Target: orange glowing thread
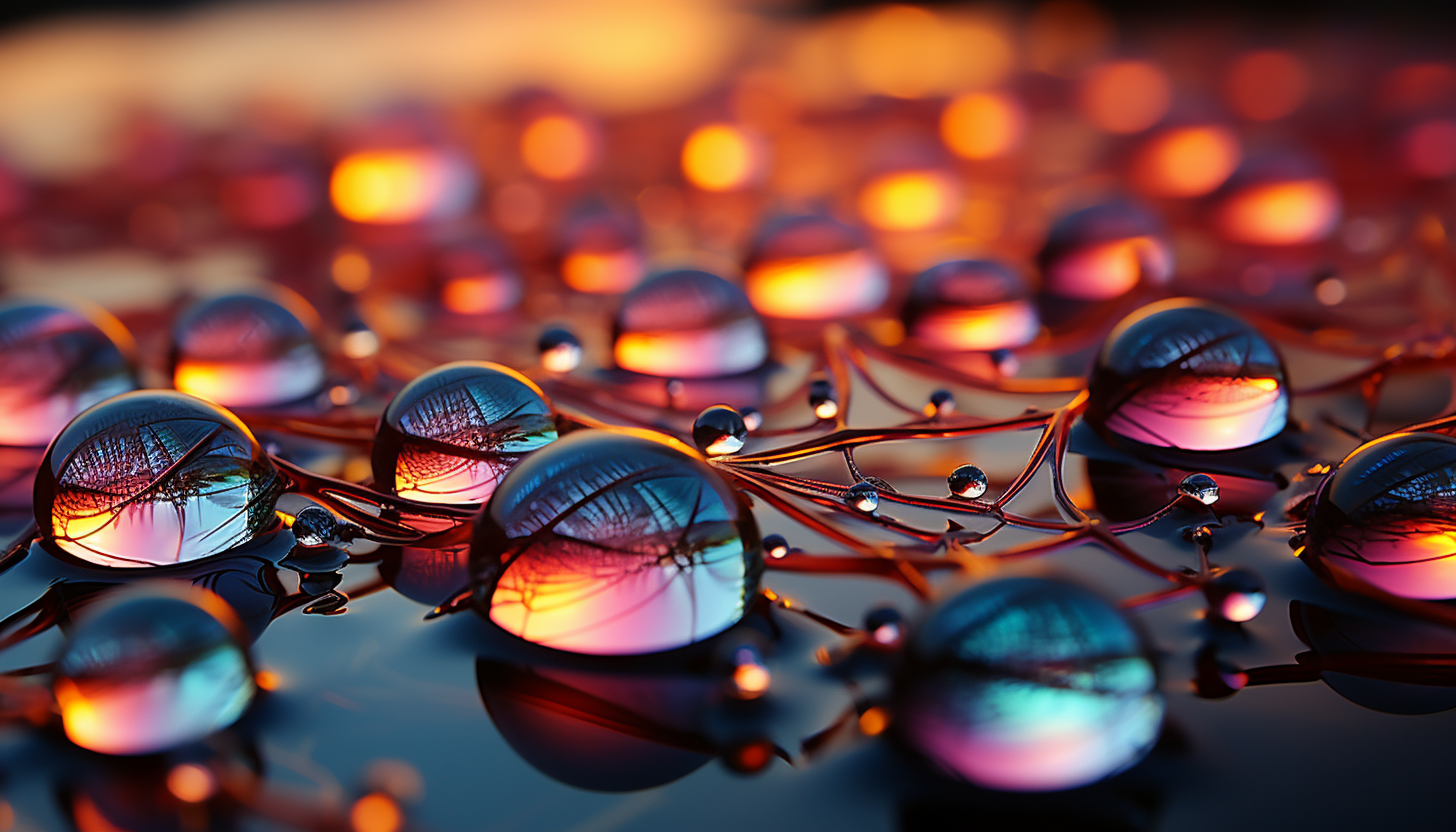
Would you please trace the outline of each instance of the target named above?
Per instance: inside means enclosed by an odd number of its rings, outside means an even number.
[[[372,278],[372,267],[366,255],[355,247],[344,247],[337,252],[331,265],[331,275],[334,282],[340,289],[350,293],[357,293],[367,288]]]
[[[1079,101],[1083,114],[1096,126],[1110,133],[1123,134],[1137,133],[1152,126],[1166,113],[1171,101],[1171,87],[1165,74],[1153,64],[1140,61],[1122,61],[1103,65],[1092,72],[1082,86]]]
[[[1145,146],[1134,171],[1134,176],[1144,191],[1158,196],[1179,197],[1200,196],[1211,192],[1223,184],[1238,165],[1241,153],[1239,140],[1233,132],[1221,126],[1173,128],[1156,136]]]
[[[687,138],[682,151],[681,164],[684,175],[693,185],[708,191],[724,191],[737,189],[749,184],[757,171],[756,149],[752,138],[741,129],[727,124],[712,124],[699,127]]]
[[[860,715],[858,722],[861,731],[868,736],[875,736],[881,734],[889,726],[889,718],[886,712],[878,707],[872,707]]]
[[[178,800],[188,803],[200,803],[212,797],[216,792],[218,783],[212,772],[204,766],[194,763],[183,763],[172,768],[168,773],[166,780],[167,788]]]
[[[573,252],[565,257],[562,266],[562,277],[569,286],[578,291],[590,293],[618,293],[627,291],[639,282],[643,274],[643,263],[641,257],[630,248],[611,252]]]
[[[1024,136],[1026,125],[1025,115],[1019,104],[1008,95],[997,93],[971,93],[952,100],[943,111],[940,123],[940,134],[947,148],[963,158],[978,160],[995,158],[1007,154],[1019,146]]]
[[[861,216],[872,226],[886,231],[909,231],[929,229],[944,224],[953,214],[957,197],[954,186],[942,175],[929,171],[907,171],[883,175],[869,182],[860,193],[858,205]]]
[[[1290,53],[1277,50],[1264,50],[1245,54],[1235,61],[1227,74],[1226,93],[1233,108],[1246,118],[1257,120],[1271,120],[1281,118],[1295,111],[1306,99],[1310,84],[1309,73],[1303,62]]]
[[[397,803],[389,796],[377,792],[364,795],[350,809],[350,822],[354,832],[397,832],[403,827],[403,815]]]
[[[1331,184],[1320,178],[1252,186],[1232,196],[1221,211],[1220,224],[1226,236],[1233,241],[1258,245],[1295,245],[1313,242],[1324,238],[1332,231],[1338,218],[1340,204],[1338,195]]]
[[[404,151],[375,151],[354,154],[342,159],[335,168],[330,183],[330,193],[335,208],[345,219],[366,223],[394,223],[415,221],[426,215],[439,189],[435,160],[420,152]]]
[[[577,178],[588,171],[594,159],[594,143],[588,129],[577,119],[564,115],[547,115],[532,121],[521,136],[520,151],[523,162],[532,173],[549,180],[567,180]]]

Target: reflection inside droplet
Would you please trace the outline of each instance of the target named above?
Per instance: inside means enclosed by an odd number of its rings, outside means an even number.
[[[957,260],[939,264],[921,273],[915,280],[903,311],[903,320],[909,337],[929,347],[957,351],[1006,349],[1023,346],[1035,338],[1040,329],[1040,321],[1025,280],[1001,263],[978,260]]]
[[[864,314],[881,306],[889,292],[889,272],[861,233],[851,227],[825,216],[785,216],[767,223],[760,232],[745,268],[745,289],[754,307],[768,317],[804,320],[824,320]]]
[[[1158,219],[1144,209],[1132,203],[1119,201],[1092,206],[1067,214],[1054,223],[1038,259],[1046,292],[1059,297],[1080,300],[1105,300],[1125,294],[1142,280],[1154,285],[1168,282],[1173,268],[1172,248]]]
[[[765,327],[741,289],[720,276],[699,270],[683,269],[659,273],[625,296],[615,322],[614,357],[619,368],[639,373],[667,378],[705,378],[733,375],[756,369],[766,363],[769,353]]]
[[[267,296],[251,294],[235,294],[214,298],[193,306],[178,319],[173,330],[172,372],[175,389],[233,408],[264,407],[297,401],[316,394],[325,384],[325,362],[313,335],[318,325],[317,313],[301,298],[279,289]]]

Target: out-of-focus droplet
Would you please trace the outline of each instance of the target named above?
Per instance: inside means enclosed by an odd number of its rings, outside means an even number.
[[[1431,179],[1443,179],[1456,174],[1456,118],[1433,118],[1416,123],[1403,132],[1399,141],[1399,151],[1406,169],[1417,177]]]
[[[1308,94],[1310,86],[1309,71],[1303,61],[1291,53],[1280,50],[1260,50],[1243,54],[1232,63],[1226,76],[1225,91],[1230,103],[1237,112],[1246,118],[1263,121],[1281,118],[1292,113],[1302,105]]]
[[[175,798],[185,803],[202,803],[215,795],[218,787],[217,778],[210,769],[200,763],[181,763],[168,771],[166,779],[167,789]]]
[[[1286,427],[1289,409],[1289,393],[1282,359],[1270,342],[1256,329],[1226,309],[1198,300],[1171,299],[1148,305],[1124,319],[1107,338],[1090,379],[1087,418],[1092,425],[1118,436],[1150,445],[1196,451],[1218,451],[1246,447],[1274,437]]]
[[[452,150],[429,148],[408,148],[393,150],[374,150],[355,153],[342,158],[334,168],[330,182],[330,193],[334,207],[343,218],[358,223],[394,225],[455,217],[467,210],[475,199],[477,188],[475,172],[464,155]]]
[[[308,219],[322,203],[322,190],[319,186],[319,174],[313,162],[298,149],[256,141],[236,140],[226,143],[221,152],[218,202],[225,215],[236,225],[249,230],[270,230],[286,228]]]
[[[71,632],[57,663],[53,687],[66,735],[79,746],[105,754],[128,755],[155,753],[198,741],[235,723],[257,693],[241,627],[228,604],[209,591],[182,583],[146,582],[118,590],[87,613]]]
[[[280,288],[268,294],[234,294],[213,298],[194,305],[180,316],[173,327],[172,373],[175,389],[232,408],[269,407],[313,397],[324,387],[326,367],[315,337],[319,326],[317,313],[300,297]]]
[[[0,305],[0,445],[44,447],[66,424],[85,409],[115,395],[133,390],[136,385],[130,359],[134,346],[129,334],[119,321],[99,309],[81,310],[39,301],[14,300]]]
[[[580,341],[571,331],[560,328],[552,328],[543,332],[537,343],[541,366],[549,372],[556,373],[568,373],[576,369],[580,364],[582,356],[582,347]]]
[[[982,260],[955,260],[936,265],[917,276],[911,287],[902,315],[907,335],[919,343],[932,348],[959,351],[997,350],[1022,346],[1033,340],[1040,330],[1040,320],[1026,280],[1003,264]]]
[[[435,503],[483,503],[490,497],[505,474],[525,456],[557,439],[554,416],[539,387],[512,369],[485,362],[462,361],[443,365],[414,379],[393,398],[382,415],[372,457],[374,482],[408,498]]]
[[[1173,251],[1160,221],[1148,211],[1132,203],[1117,201],[1085,208],[1063,216],[1054,223],[1038,258],[1046,293],[1064,298],[1093,301],[1111,299],[1125,294],[1141,281],[1156,285],[1167,282],[1173,272]]]
[[[1338,226],[1342,205],[1340,194],[1327,176],[1312,162],[1300,157],[1278,156],[1252,160],[1244,164],[1224,186],[1214,213],[1214,223],[1222,235],[1231,242],[1265,246],[1289,246],[1316,243],[1330,236]]]
[[[716,123],[702,126],[693,131],[685,141],[681,156],[682,172],[689,183],[706,191],[731,191],[748,187],[762,178],[766,167],[766,150],[761,139],[746,129],[732,124]]]
[[[625,292],[637,285],[645,275],[645,260],[641,248],[640,231],[629,217],[596,202],[587,202],[577,207],[566,220],[559,244],[561,278],[574,291],[595,294],[617,294]]]
[[[402,810],[397,801],[390,795],[377,792],[371,792],[360,797],[349,810],[349,821],[352,832],[400,832],[404,827],[405,818]]]
[[[442,243],[433,253],[431,265],[431,281],[438,292],[439,302],[448,312],[464,315],[485,315],[510,309],[520,301],[523,291],[521,276],[503,248],[494,241],[479,235]]]
[[[957,182],[946,172],[932,168],[909,168],[881,173],[868,180],[860,190],[857,203],[860,215],[867,224],[879,230],[893,232],[919,231],[937,228],[949,223],[960,207],[961,193]]]
[[[782,535],[775,534],[771,534],[763,537],[763,550],[768,557],[774,559],[780,559],[786,556],[789,552],[789,547],[787,541]]]
[[[900,612],[892,607],[878,607],[869,611],[865,617],[864,629],[872,643],[881,648],[893,648],[899,646],[905,635],[905,623]]]
[[[993,159],[1009,154],[1020,146],[1026,134],[1026,114],[1020,103],[1006,93],[978,92],[965,94],[950,101],[941,115],[940,132],[942,140],[948,149],[960,157],[973,160]]]
[[[889,275],[884,264],[863,235],[855,229],[826,216],[787,216],[768,222],[759,233],[745,267],[745,289],[754,307],[767,317],[800,320],[828,320],[865,314],[878,308],[889,294]]]
[[[750,645],[743,645],[734,650],[731,663],[732,669],[728,686],[729,695],[742,700],[753,700],[763,697],[769,690],[772,678],[770,672],[758,650]]]
[[[600,140],[590,125],[577,116],[559,112],[542,113],[527,125],[520,139],[520,154],[525,165],[535,176],[554,181],[565,181],[579,178],[590,172],[596,165],[600,154]]]
[[[1218,501],[1220,494],[1220,489],[1216,480],[1207,474],[1195,473],[1187,476],[1179,483],[1178,490],[1181,495],[1191,498],[1206,506],[1211,506]]]
[[[743,419],[746,429],[750,432],[759,430],[763,424],[763,416],[756,408],[748,407],[739,408],[739,412]]]
[[[702,411],[695,420],[692,431],[693,439],[699,450],[709,457],[728,455],[736,453],[743,448],[747,437],[747,427],[738,411],[728,405],[714,405]]]
[[[769,351],[765,326],[741,288],[715,274],[691,268],[659,273],[626,295],[617,315],[614,332],[614,358],[621,369],[661,377],[706,378],[734,375],[756,369],[768,361]]]
[[[290,527],[298,544],[305,547],[315,547],[324,545],[334,540],[338,530],[338,520],[329,510],[317,505],[306,507],[299,511]]]
[[[946,417],[956,412],[956,402],[953,394],[949,390],[940,389],[933,391],[923,411],[927,417]]]
[[[1168,128],[1151,136],[1138,152],[1133,164],[1132,177],[1143,192],[1154,196],[1184,198],[1200,196],[1213,192],[1227,180],[1236,168],[1241,158],[1241,144],[1236,133],[1229,128],[1218,125],[1186,125]]]
[[[817,418],[823,420],[833,419],[839,415],[839,406],[836,392],[831,382],[826,378],[813,378],[809,383],[808,398],[809,404]]]
[[[858,511],[868,514],[872,514],[877,511],[880,503],[880,495],[878,489],[872,484],[868,482],[858,482],[845,491],[844,498],[846,504]]]
[[[578,431],[526,459],[507,476],[479,519],[470,556],[477,611],[508,632],[534,643],[571,652],[601,655],[629,655],[676,649],[711,637],[740,621],[758,586],[764,559],[754,517],[724,480],[680,443],[646,432]]]
[[[139,391],[115,397],[79,415],[54,439],[36,477],[34,511],[41,534],[67,553],[93,564],[120,568],[163,566],[205,558],[247,544],[278,523],[273,507],[283,485],[278,472],[247,428],[234,415],[207,401],[168,391]]]
[[[1079,104],[1085,117],[1096,126],[1109,133],[1122,134],[1138,133],[1151,127],[1166,114],[1172,99],[1171,86],[1166,74],[1154,64],[1143,61],[1119,61],[1102,65],[1093,70],[1082,83],[1079,95]]]
[[[1017,578],[981,584],[947,599],[916,630],[906,648],[904,669],[894,683],[894,726],[905,742],[946,773],[984,787],[1012,791],[1047,791],[1073,788],[1101,780],[1138,762],[1152,747],[1160,732],[1165,708],[1151,651],[1137,632],[1113,606],[1078,586],[1043,579]]]
[[[1255,573],[1246,569],[1238,568],[1219,573],[1204,587],[1204,593],[1208,601],[1211,613],[1223,620],[1238,623],[1250,621],[1261,612],[1268,600],[1263,580]]]
[[[947,481],[951,493],[955,496],[967,499],[978,499],[986,493],[989,485],[987,475],[975,465],[960,465],[948,476]]]

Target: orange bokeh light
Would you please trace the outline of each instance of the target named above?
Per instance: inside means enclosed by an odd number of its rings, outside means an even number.
[[[403,814],[395,800],[387,795],[375,792],[365,795],[355,802],[350,811],[350,824],[354,832],[398,832],[403,826]]]
[[[1316,178],[1249,186],[1231,195],[1223,205],[1218,218],[1220,227],[1226,237],[1232,241],[1257,245],[1296,245],[1314,242],[1324,238],[1333,231],[1339,217],[1340,203],[1338,194],[1328,181]]]
[[[556,114],[539,117],[528,125],[521,137],[520,151],[523,162],[530,171],[541,178],[560,181],[577,178],[590,171],[595,160],[596,148],[594,139],[587,127],[579,120],[567,115]]]
[[[947,148],[961,157],[976,160],[995,158],[1015,150],[1022,143],[1026,127],[1026,116],[1020,104],[1008,95],[1000,93],[970,93],[951,100],[941,115],[940,134]]]
[[[723,191],[739,189],[752,183],[759,173],[761,152],[755,139],[742,129],[728,124],[711,124],[697,128],[684,143],[681,160],[682,171],[689,182],[702,189],[712,191]]]
[[[1225,91],[1230,103],[1239,114],[1252,120],[1273,120],[1289,115],[1301,106],[1309,93],[1310,83],[1309,70],[1299,58],[1290,53],[1279,50],[1263,50],[1247,53],[1236,60],[1229,69]]]
[[[1196,126],[1170,129],[1155,136],[1144,146],[1134,168],[1134,177],[1143,191],[1157,196],[1176,197],[1200,196],[1212,192],[1226,181],[1240,162],[1241,149],[1238,137],[1229,129],[1216,126]]]
[[[183,763],[172,768],[168,773],[166,779],[167,788],[178,800],[188,803],[200,803],[210,798],[216,793],[218,784],[216,778],[210,770],[201,764],[193,763]]]
[[[414,150],[389,150],[355,153],[344,158],[335,166],[330,183],[330,193],[333,204],[340,215],[353,222],[385,224],[413,222],[461,207],[455,204],[462,193],[459,167],[437,153]]]
[[[1132,134],[1147,129],[1159,121],[1167,111],[1171,101],[1171,86],[1165,73],[1155,65],[1142,61],[1120,61],[1102,65],[1091,72],[1082,84],[1079,97],[1080,108],[1087,119],[1104,131],[1117,134]]]
[[[562,278],[573,290],[589,293],[622,293],[634,287],[641,279],[644,273],[644,263],[640,254],[631,248],[607,252],[578,251],[570,253],[562,261]]]
[[[352,294],[357,293],[367,288],[372,279],[372,266],[366,254],[354,247],[344,247],[337,252],[331,264],[331,276],[335,284],[341,289]]]
[[[923,230],[940,226],[947,222],[955,212],[959,198],[958,190],[948,176],[934,171],[903,171],[882,175],[868,182],[860,192],[858,205],[861,216],[873,227],[888,231],[906,231]]]

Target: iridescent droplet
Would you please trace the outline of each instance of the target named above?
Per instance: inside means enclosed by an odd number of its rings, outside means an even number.
[[[130,755],[154,753],[198,741],[236,722],[256,694],[251,663],[243,645],[245,636],[230,607],[212,592],[182,583],[146,582],[120,589],[88,611],[72,631],[57,663],[53,689],[66,735],[79,746],[105,754]]]
[[[767,317],[802,320],[831,320],[865,314],[879,308],[889,293],[889,273],[862,233],[827,216],[786,216],[771,221],[761,230],[745,266],[745,288],[754,308]]]
[[[1063,216],[1054,223],[1038,259],[1045,292],[1058,297],[1090,301],[1105,300],[1121,296],[1143,281],[1156,285],[1166,283],[1173,271],[1173,250],[1160,221],[1144,208],[1129,202],[1115,201],[1082,209]]]
[[[506,367],[486,362],[462,361],[442,365],[412,380],[392,399],[382,415],[372,457],[374,481],[402,496],[431,503],[482,503],[488,500],[504,476],[523,456],[554,441],[558,437],[554,417],[540,389],[524,376]]]
[[[1015,578],[977,585],[944,601],[920,624],[907,645],[903,672],[894,680],[894,728],[907,744],[945,772],[983,787],[1015,791],[1047,791],[1073,788],[1101,780],[1138,762],[1151,748],[1159,735],[1165,708],[1151,651],[1138,633],[1112,605],[1076,585],[1036,578]]]
[[[45,302],[16,300],[0,305],[0,445],[44,447],[78,413],[108,398],[136,388],[129,357],[133,349],[131,337],[119,321],[98,309],[85,312]]]
[[[959,466],[948,476],[947,481],[951,493],[955,496],[967,499],[978,499],[984,495],[988,488],[988,479],[985,473],[976,466],[967,464]]]
[[[325,361],[313,335],[318,327],[318,315],[302,298],[279,288],[267,295],[235,294],[209,299],[193,306],[180,316],[173,328],[172,372],[175,389],[231,408],[266,407],[298,401],[316,395],[325,384]]]
[[[281,477],[252,434],[235,416],[212,403],[171,391],[139,391],[115,397],[78,415],[56,438],[43,459],[35,483],[34,512],[43,536],[71,555],[94,564],[115,567],[148,567],[181,563],[215,555],[242,546],[279,523],[273,507],[282,487]]]
[[[567,373],[576,369],[580,364],[582,356],[582,347],[580,341],[571,331],[560,328],[551,328],[542,333],[537,343],[541,366],[549,372],[556,373]]]
[[[530,642],[566,651],[602,655],[628,655],[671,650],[709,638],[738,622],[758,587],[763,562],[758,530],[751,514],[728,484],[686,447],[655,433],[590,431],[574,432],[524,460],[506,476],[479,520],[472,547],[471,568],[477,610],[505,630]]]
[[[1211,506],[1218,501],[1220,494],[1219,484],[1210,475],[1199,473],[1187,475],[1179,484],[1178,490],[1181,495],[1191,498],[1206,506]]]
[[[907,335],[915,341],[929,348],[956,351],[990,351],[1024,346],[1035,338],[1040,330],[1040,318],[1032,300],[1030,287],[1023,277],[1001,263],[982,260],[956,260],[939,264],[919,274],[911,287],[902,315]]]
[[[654,275],[624,297],[614,325],[614,359],[620,368],[658,377],[707,378],[734,375],[762,367],[769,357],[768,339],[763,323],[739,287],[712,273],[691,269],[679,269]]]
[[[734,454],[743,449],[747,436],[747,427],[741,415],[732,407],[725,405],[714,405],[703,410],[695,420],[692,432],[694,442],[700,451],[710,457]]]
[[[1146,306],[1121,321],[1105,342],[1089,381],[1088,423],[1105,431],[1144,444],[1196,451],[1215,451],[1242,448],[1270,439],[1284,430],[1288,419],[1289,396],[1282,359],[1271,343],[1254,327],[1217,305],[1191,299],[1169,299]]]
[[[1250,621],[1261,612],[1268,600],[1263,580],[1254,572],[1239,567],[1217,574],[1204,588],[1204,593],[1208,600],[1211,612],[1217,617],[1227,621],[1239,623]]]
[[[845,491],[844,499],[847,504],[856,510],[867,514],[871,514],[878,510],[880,499],[879,491],[874,485],[868,482],[858,482]]]

